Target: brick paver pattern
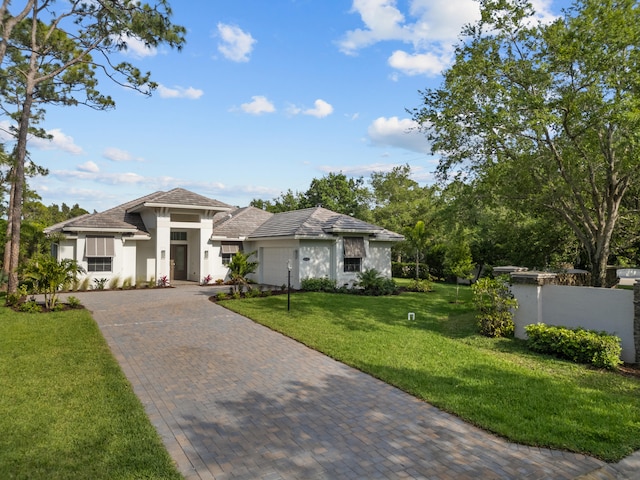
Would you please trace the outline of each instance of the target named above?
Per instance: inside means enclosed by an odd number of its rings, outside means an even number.
[[[603,462],[583,455],[517,445],[498,438],[378,380],[327,357],[209,301],[212,289],[193,285],[167,289],[75,293],[92,314],[175,462],[186,479],[396,479],[405,478],[434,479],[572,479],[603,467]]]

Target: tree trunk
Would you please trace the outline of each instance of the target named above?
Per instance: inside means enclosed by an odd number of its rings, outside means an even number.
[[[14,176],[13,180],[12,189],[14,193],[12,197],[13,205],[11,206],[9,216],[11,220],[11,229],[9,261],[8,270],[8,285],[7,290],[9,294],[17,292],[18,284],[18,273],[20,242],[20,235],[22,211],[22,205],[25,177],[25,161],[27,149],[27,140],[33,101],[33,92],[34,88],[32,79],[28,77],[27,81],[25,97],[22,107],[15,156]]]
[[[6,238],[2,270],[5,275],[8,275],[10,264],[11,241],[12,223],[12,211],[14,200],[14,183],[13,179],[15,168],[12,167],[10,173],[8,177],[11,184],[8,209],[7,215]]]

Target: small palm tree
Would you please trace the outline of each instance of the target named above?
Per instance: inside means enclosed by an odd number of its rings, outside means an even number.
[[[236,286],[236,291],[238,291],[242,285],[248,285],[248,281],[247,276],[256,272],[259,262],[255,261],[249,261],[249,258],[257,252],[244,253],[239,250],[232,258],[228,265],[231,282]]]
[[[49,255],[40,254],[33,257],[25,267],[23,273],[23,277],[32,282],[35,293],[43,293],[45,301],[45,308],[50,309],[55,307],[58,297],[58,291],[64,287],[70,285],[76,278],[79,273],[83,273],[84,269],[74,260],[68,259],[64,259],[59,262],[56,259]]]

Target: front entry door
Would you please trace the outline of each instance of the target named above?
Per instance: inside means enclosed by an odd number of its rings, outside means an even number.
[[[171,245],[171,256],[170,256],[173,267],[173,276],[172,280],[187,280],[187,245],[179,244]]]

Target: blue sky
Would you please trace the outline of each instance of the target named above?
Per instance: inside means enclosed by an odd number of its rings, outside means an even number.
[[[53,141],[32,141],[29,147],[33,161],[49,169],[50,175],[28,180],[46,204],[63,203],[100,211],[154,191],[182,187],[233,205],[245,206],[254,198],[271,199],[288,190],[305,191],[313,178],[319,178],[331,172],[366,178],[374,171],[389,171],[396,165],[410,164],[418,182],[429,182],[436,163],[423,136],[414,130],[408,110],[420,105],[419,90],[439,85],[442,71],[451,61],[452,48],[463,24],[478,17],[478,5],[471,0],[173,0],[174,22],[187,27],[187,42],[181,53],[164,48],[146,50],[132,41],[125,58],[149,72],[160,86],[150,99],[103,80],[99,90],[112,95],[117,105],[113,111],[97,112],[85,107],[49,108],[43,127],[53,135]],[[539,0],[533,4],[545,19],[558,12],[550,0]]]

